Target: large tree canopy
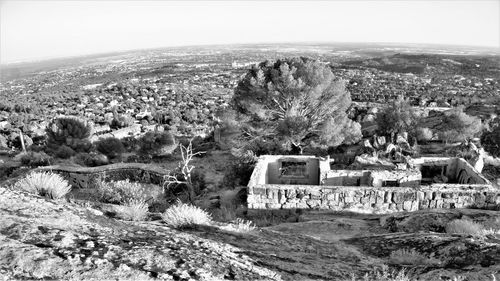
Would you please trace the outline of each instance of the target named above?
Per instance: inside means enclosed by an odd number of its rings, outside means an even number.
[[[383,135],[388,135],[392,133],[398,133],[407,132],[412,136],[416,134],[416,132],[419,116],[413,109],[410,103],[401,96],[397,97],[399,98],[392,102],[390,106],[377,115],[378,132]]]
[[[316,60],[305,58],[288,58],[272,62],[266,61],[252,67],[238,85],[233,98],[233,103],[237,112],[246,117],[245,122],[249,134],[274,138],[289,146],[301,148],[310,144],[326,147],[337,146],[343,143],[352,143],[358,141],[361,137],[360,125],[348,118],[346,112],[351,103],[350,94],[346,91],[344,82],[336,77],[327,65]]]
[[[483,129],[483,125],[481,121],[478,117],[468,115],[464,113],[463,108],[455,108],[448,111],[444,112],[444,116],[442,122],[440,130],[439,135],[441,139],[447,142],[455,142],[464,141],[470,138],[474,137],[479,136]]]

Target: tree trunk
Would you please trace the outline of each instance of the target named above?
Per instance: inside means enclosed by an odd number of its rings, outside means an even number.
[[[26,149],[24,139],[23,133],[24,132],[20,131],[20,139],[23,152],[26,153]]]

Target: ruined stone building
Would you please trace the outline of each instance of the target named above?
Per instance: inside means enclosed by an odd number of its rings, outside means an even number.
[[[309,156],[288,156],[264,155],[259,158],[248,185],[248,209],[311,209],[346,210],[359,212],[384,213],[436,208],[492,207],[500,203],[500,191],[494,188],[491,183],[462,158],[426,157],[411,159],[408,165],[396,165],[392,167],[359,167],[351,169],[335,169],[334,159]]]

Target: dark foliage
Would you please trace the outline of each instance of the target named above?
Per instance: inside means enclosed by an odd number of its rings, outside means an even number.
[[[92,167],[105,165],[109,163],[108,159],[105,155],[97,153],[79,153],[75,156],[74,161],[76,163],[83,166]]]
[[[75,155],[75,151],[71,148],[65,145],[61,145],[55,152],[55,156],[62,159],[67,159],[74,155]]]
[[[173,135],[168,132],[164,132],[150,131],[140,138],[140,152],[144,154],[168,154],[172,152],[175,148],[176,143]]]
[[[481,138],[481,143],[487,152],[496,157],[500,157],[500,121],[498,121],[498,123],[493,125],[493,129],[489,131],[484,133]]]
[[[221,183],[221,188],[235,188],[239,186],[246,186],[250,179],[254,168],[257,161],[257,159],[252,153],[249,153],[236,157],[228,166],[225,173]]]
[[[31,151],[26,154],[22,156],[20,160],[22,164],[30,167],[47,166],[51,164],[52,160],[50,156],[43,152],[35,152]]]
[[[89,152],[92,146],[89,139],[92,134],[92,125],[90,122],[84,121],[74,117],[59,117],[50,122],[46,128],[47,138],[47,146],[54,151],[61,145],[65,145],[78,152]]]
[[[350,95],[345,89],[345,83],[333,75],[329,67],[318,61],[306,58],[288,58],[272,62],[267,61],[253,67],[239,83],[232,98],[235,110],[243,116],[242,121],[246,126],[243,130],[247,135],[252,136],[264,137],[279,140],[286,147],[292,149],[297,146],[301,152],[302,147],[310,145],[326,147],[331,146],[337,146],[343,143],[354,143],[361,138],[361,129],[359,124],[349,119],[346,113],[351,103]]]
[[[97,151],[98,151],[103,154],[110,158],[115,158],[120,156],[125,150],[124,146],[120,140],[114,137],[109,137],[102,139],[98,140],[95,144]]]

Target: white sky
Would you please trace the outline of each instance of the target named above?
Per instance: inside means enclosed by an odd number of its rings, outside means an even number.
[[[500,0],[440,1],[413,0],[407,1],[248,1],[178,1],[73,1],[69,0],[51,1],[28,1],[0,0],[0,63],[79,55],[112,51],[169,46],[208,44],[283,42],[383,42],[424,43],[500,47]]]

